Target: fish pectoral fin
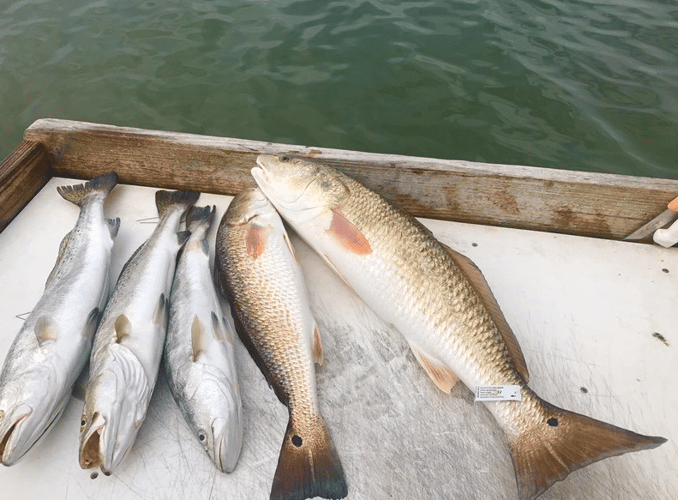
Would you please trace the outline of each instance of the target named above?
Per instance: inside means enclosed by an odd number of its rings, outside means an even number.
[[[372,253],[371,247],[368,241],[361,231],[338,210],[332,210],[332,220],[328,232],[333,236],[348,250],[358,255],[366,255]]]
[[[268,241],[268,238],[272,230],[272,225],[261,226],[254,223],[250,223],[245,237],[245,242],[247,253],[255,260],[261,256],[265,249]]]
[[[526,362],[520,346],[516,337],[504,316],[484,276],[480,270],[471,259],[455,251],[443,243],[440,243],[468,281],[476,291],[498,329],[503,339],[516,369],[525,382],[529,382],[529,374]]]
[[[313,348],[314,358],[317,365],[322,365],[324,358],[323,348],[322,347],[320,333],[317,326],[315,324],[313,334]]]
[[[58,341],[58,328],[48,316],[43,315],[38,318],[35,324],[34,329],[35,334],[39,345],[42,346],[47,343]]]
[[[131,332],[132,327],[131,323],[127,316],[123,314],[119,315],[114,324],[114,328],[116,336],[116,343],[121,344],[125,338],[131,335],[132,331]]]
[[[438,361],[431,358],[418,348],[410,343],[410,347],[417,360],[440,390],[449,394],[452,388],[459,382],[459,378],[447,367]]]
[[[198,360],[201,355],[207,350],[207,342],[205,336],[205,327],[196,314],[192,323],[191,330],[192,358],[194,362]]]

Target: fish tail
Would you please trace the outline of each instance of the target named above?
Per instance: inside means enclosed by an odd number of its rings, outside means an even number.
[[[270,498],[274,500],[301,500],[318,496],[329,499],[339,499],[347,496],[347,487],[341,462],[332,442],[324,421],[319,414],[312,425],[308,425],[304,430],[296,429],[291,418],[288,424],[272,486]]]
[[[194,235],[201,234],[203,239],[211,226],[214,219],[214,215],[216,210],[215,206],[196,207],[192,206],[189,210],[186,216],[186,229]]]
[[[198,199],[201,193],[190,191],[174,191],[160,190],[155,193],[156,205],[161,221],[170,212],[174,210],[178,207],[185,210],[194,204]]]
[[[58,193],[65,199],[79,206],[88,195],[94,192],[101,192],[107,195],[118,183],[118,176],[116,172],[111,172],[95,178],[83,184],[57,187]]]
[[[511,455],[514,467],[520,500],[533,500],[556,482],[562,480],[570,473],[600,460],[625,453],[655,448],[667,441],[664,437],[645,436],[589,417],[559,408],[536,397],[536,402],[541,406],[538,420],[524,426],[521,432],[508,438]]]

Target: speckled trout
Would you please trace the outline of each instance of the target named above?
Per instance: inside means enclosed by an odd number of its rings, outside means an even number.
[[[460,380],[471,390],[486,386],[510,385],[519,387],[523,400],[485,403],[506,434],[514,466],[520,500],[532,499],[573,471],[599,460],[628,452],[654,448],[665,442],[665,438],[645,436],[559,408],[543,400],[528,387],[528,369],[519,345],[480,270],[467,258],[443,245],[417,220],[354,180],[334,169],[311,161],[286,157],[260,156],[251,172],[260,188],[287,222],[325,261],[383,320],[392,325],[404,336],[420,364],[438,387],[447,393]]]
[[[298,500],[319,496],[332,499],[343,498],[348,493],[341,463],[320,412],[317,398],[314,363],[323,363],[323,354],[319,332],[310,308],[303,275],[279,215],[261,192],[255,189],[242,193],[233,199],[218,228],[216,247],[215,268],[220,288],[230,302],[237,332],[276,395],[289,410],[289,419],[271,489],[271,500]]]
[[[74,229],[65,236],[61,243],[56,263],[46,282],[45,291],[14,340],[7,355],[0,377],[0,463],[9,466],[17,462],[57,421],[67,404],[71,390],[89,355],[93,337],[109,294],[109,268],[113,244],[121,220],[106,219],[104,215],[104,200],[118,182],[116,173],[110,173],[80,185],[56,188],[62,197],[80,207],[80,213]]]
[[[186,217],[186,226],[191,235],[180,252],[170,297],[169,323],[164,353],[165,369],[169,388],[191,430],[221,472],[232,472],[236,465],[241,451],[243,435],[242,403],[236,371],[234,351],[235,333],[232,326],[223,316],[220,301],[217,295],[210,270],[209,244],[206,237],[214,218],[215,208],[208,207],[191,207]]]
[[[149,238],[137,249],[124,266],[95,335],[90,361],[90,376],[86,391],[80,431],[79,459],[81,467],[86,469],[99,466],[107,476],[117,467],[130,449],[145,418],[157,377],[166,334],[168,299],[174,273],[177,253],[189,234],[177,232],[182,214],[198,199],[199,193],[184,191],[157,191],[156,195],[159,223]]]

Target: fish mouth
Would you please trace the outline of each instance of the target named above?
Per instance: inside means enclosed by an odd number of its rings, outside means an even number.
[[[98,412],[93,415],[92,422],[85,435],[81,447],[79,460],[81,468],[88,469],[103,465],[103,454],[101,450],[101,437],[106,425],[106,419]]]
[[[14,465],[23,455],[28,450],[25,446],[27,439],[22,433],[22,425],[25,421],[32,413],[32,408],[27,405],[23,404],[9,415],[0,412],[0,463],[6,466]],[[4,433],[1,429],[5,428]]]
[[[214,460],[219,469],[223,472],[228,473],[233,471],[237,463],[239,457],[240,451],[239,447],[233,445],[234,438],[232,430],[229,427],[227,420],[223,418],[216,418],[212,423],[212,431],[214,442]]]
[[[270,178],[266,166],[259,156],[256,160],[257,166],[251,169],[251,174],[259,187],[270,201],[273,194],[277,194],[273,198],[278,203],[288,205],[292,205],[305,195],[304,194],[308,188],[316,179],[311,178],[303,188],[298,190],[298,196],[294,197],[285,198],[280,190],[275,190],[273,187],[273,183]]]

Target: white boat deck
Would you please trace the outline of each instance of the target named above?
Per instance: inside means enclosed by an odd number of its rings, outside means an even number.
[[[608,459],[572,474],[539,497],[545,500],[565,499],[658,500],[678,498],[678,392],[674,385],[678,372],[678,250],[606,240],[424,220],[439,239],[473,259],[483,271],[523,349],[531,375],[531,388],[553,404],[646,434],[664,436],[670,441],[657,449]],[[438,391],[415,360],[404,340],[375,317],[304,244],[295,239],[323,339],[325,363],[316,370],[320,404],[346,473],[350,499],[517,499],[517,492],[509,453],[502,433],[487,410],[464,387],[456,387],[450,396]],[[150,408],[135,445],[121,466],[109,478],[96,470],[82,470],[78,463],[78,436],[82,401],[74,397],[52,432],[12,468],[0,468],[1,498],[58,500],[207,499],[267,499],[287,421],[287,414],[240,342],[236,351],[246,421],[243,451],[233,474],[220,474],[184,422],[161,374]],[[73,180],[53,179],[0,235],[0,360],[23,323],[19,316],[30,311],[37,301],[56,258],[59,242],[75,223],[79,209],[58,196],[55,185],[73,184]],[[119,185],[106,203],[107,216],[122,218],[111,271],[115,279],[129,256],[154,228],[154,189]],[[211,237],[231,198],[204,194],[197,205],[216,204],[219,209]]]

